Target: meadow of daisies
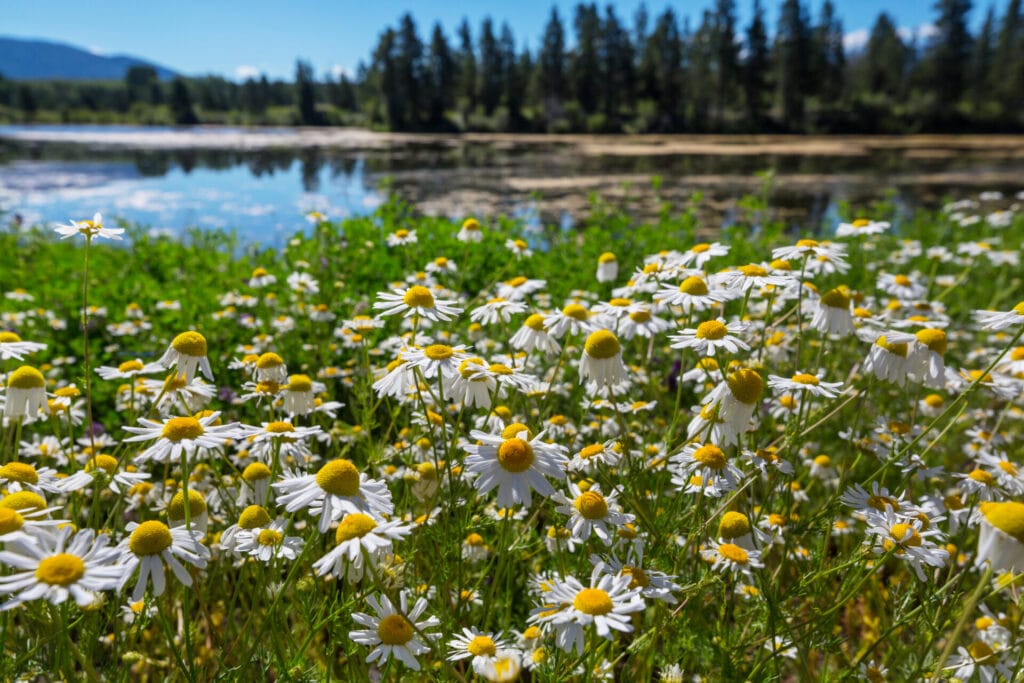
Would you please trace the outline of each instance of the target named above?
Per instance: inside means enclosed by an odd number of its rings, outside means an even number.
[[[693,207],[668,207],[651,223],[599,204],[579,230],[533,229],[510,220],[453,222],[416,216],[396,200],[369,216],[338,221],[318,215],[282,249],[263,249],[212,231],[171,239],[95,217],[58,227],[0,231],[0,549],[0,680],[580,680],[1013,680],[1022,667],[1021,592],[1024,588],[1024,462],[1020,448],[1024,385],[1023,216],[1013,198],[983,195],[907,216],[880,204],[823,229],[798,233],[770,219],[770,207],[750,199],[727,230],[699,224]]]

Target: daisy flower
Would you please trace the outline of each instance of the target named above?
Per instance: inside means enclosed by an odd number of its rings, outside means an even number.
[[[853,315],[850,308],[851,299],[849,289],[844,286],[841,286],[828,291],[817,300],[810,326],[825,334],[834,334],[840,336],[846,336],[855,332],[853,321]]]
[[[979,506],[976,518],[980,528],[975,564],[980,567],[988,564],[997,572],[1006,572],[1021,573],[1024,569],[1024,504],[1013,501],[1004,502],[982,502]]]
[[[613,491],[606,496],[601,493],[600,485],[595,484],[583,491],[576,483],[569,483],[568,487],[569,493],[568,497],[559,490],[551,498],[557,505],[556,512],[570,515],[570,520],[565,524],[575,538],[585,542],[593,534],[602,540],[605,545],[610,545],[613,539],[610,532],[623,525],[631,522],[635,519],[634,515],[622,513]]]
[[[753,570],[764,566],[761,562],[761,556],[759,550],[747,549],[733,543],[725,542],[723,538],[709,542],[708,547],[701,551],[703,559],[712,564],[712,570],[744,576],[749,579],[753,577]]]
[[[628,340],[638,336],[650,339],[670,329],[671,325],[668,321],[653,314],[650,307],[642,304],[637,304],[619,323],[619,335]]]
[[[346,576],[349,583],[356,583],[362,579],[367,558],[374,565],[384,556],[392,552],[393,541],[401,540],[412,531],[413,526],[399,521],[383,521],[362,513],[348,513],[341,521],[335,532],[336,546],[313,564],[317,575],[331,574],[339,578]]]
[[[0,331],[0,361],[11,359],[20,361],[24,359],[24,355],[33,353],[45,349],[47,345],[42,343],[22,341],[19,335],[10,331]]]
[[[275,276],[271,274],[263,267],[258,267],[253,270],[248,283],[249,286],[255,288],[260,288],[275,284],[277,280]]]
[[[417,234],[415,230],[399,229],[388,235],[386,240],[387,246],[392,247],[414,244],[418,242]]]
[[[677,465],[675,477],[671,480],[678,485],[685,485],[689,483],[692,476],[697,475],[704,481],[715,481],[718,489],[729,491],[735,489],[742,478],[742,472],[734,465],[730,463],[723,450],[713,443],[706,443],[702,444],[693,442],[686,445],[681,452],[669,458],[669,462]]]
[[[587,337],[579,368],[580,380],[588,380],[598,387],[614,386],[628,379],[628,372],[622,360],[620,343],[615,335],[608,330],[598,330],[593,332]]]
[[[121,236],[124,232],[123,228],[107,228],[103,227],[101,213],[97,212],[93,216],[92,220],[72,221],[69,226],[58,226],[54,228],[55,232],[61,235],[61,239],[66,239],[80,233],[85,236],[88,241],[96,237],[117,240],[123,240]]]
[[[670,336],[671,347],[677,349],[692,348],[700,356],[712,356],[720,349],[734,355],[740,350],[749,350],[749,346],[736,335],[746,329],[746,325],[740,322],[732,322],[727,324],[721,319],[702,322],[695,328],[685,328],[678,334]]]
[[[695,245],[681,254],[680,262],[683,267],[692,266],[696,268],[703,269],[707,262],[713,258],[729,254],[730,247],[717,242],[711,243],[700,243]]]
[[[158,363],[144,364],[139,358],[119,363],[118,367],[102,366],[96,369],[97,374],[104,380],[133,379],[142,375],[160,372],[164,370],[163,366]]]
[[[365,660],[367,664],[377,662],[382,665],[393,655],[412,670],[420,671],[420,665],[416,657],[431,650],[420,638],[437,639],[440,634],[424,632],[441,624],[437,616],[419,620],[428,606],[427,600],[419,597],[410,611],[408,606],[409,590],[404,590],[399,593],[400,603],[398,610],[386,595],[381,594],[379,598],[372,595],[366,598],[375,615],[359,612],[352,614],[353,621],[367,628],[349,631],[349,638],[354,642],[374,648]]]
[[[976,640],[966,647],[958,647],[958,654],[950,658],[948,666],[943,671],[951,670],[953,679],[959,681],[972,681],[976,673],[981,683],[993,683],[997,681],[1009,681],[1015,678],[1014,665],[1016,658],[1016,652],[1011,650],[995,649],[987,643],[981,640]],[[1006,659],[1009,653],[1012,659]]]
[[[904,301],[910,300],[911,301],[923,298],[927,293],[927,287],[909,276],[902,274],[893,275],[887,273],[883,273],[878,276],[878,288],[891,296]],[[916,273],[914,277],[919,277]]]
[[[314,384],[308,375],[298,374],[289,376],[283,391],[283,409],[294,416],[309,414],[316,409],[316,400],[314,396]]]
[[[535,313],[527,317],[522,326],[509,340],[510,347],[528,352],[538,351],[550,355],[558,354],[561,349],[560,345],[547,331],[545,326],[546,320],[544,315]]]
[[[604,252],[598,258],[596,280],[601,283],[612,282],[618,277],[619,264],[616,255],[611,252]]]
[[[21,366],[7,376],[7,390],[4,403],[4,418],[34,416],[46,404],[45,378],[36,368],[29,366]]]
[[[574,335],[582,333],[590,333],[596,330],[597,326],[590,321],[590,313],[581,303],[569,303],[562,309],[549,314],[545,320],[546,328],[552,337],[561,338],[567,334]]]
[[[949,558],[949,552],[936,544],[934,540],[941,540],[940,531],[925,517],[909,517],[889,509],[880,515],[874,515],[867,520],[870,526],[868,533],[873,537],[866,540],[865,544],[871,546],[876,554],[881,555],[891,552],[898,558],[907,562],[921,581],[926,581],[923,565],[934,567],[943,567]]]
[[[132,601],[141,600],[148,584],[152,579],[154,596],[162,595],[166,587],[164,564],[168,565],[178,580],[185,586],[192,586],[192,579],[181,560],[201,569],[206,567],[210,552],[200,541],[203,536],[201,532],[180,527],[172,528],[161,522],[153,520],[141,523],[129,522],[126,529],[130,534],[117,546],[121,554],[120,562],[125,568],[120,583],[123,588],[138,567],[139,576],[132,594]]]
[[[946,383],[946,370],[944,358],[947,348],[947,335],[943,330],[935,328],[924,328],[915,333],[916,340],[911,349],[907,361],[907,372],[908,376],[930,388],[943,388]]]
[[[870,235],[881,234],[889,230],[891,224],[886,221],[875,221],[861,218],[856,219],[849,223],[840,223],[836,229],[836,236],[840,238]]]
[[[308,475],[294,474],[272,484],[278,495],[277,502],[289,512],[294,512],[304,508],[310,508],[311,513],[320,517],[318,528],[321,534],[327,531],[332,521],[340,519],[343,514],[356,512],[371,515],[388,516],[395,512],[390,492],[385,481],[370,479],[366,473],[360,473],[351,461],[344,459],[335,459],[324,464],[317,473]]]
[[[775,375],[769,375],[768,386],[777,393],[789,393],[800,392],[804,394],[825,398],[834,398],[839,395],[843,382],[824,382],[816,375],[798,372],[789,379]]]
[[[585,586],[572,575],[556,581],[544,596],[544,605],[534,610],[530,618],[530,622],[549,626],[555,631],[556,645],[565,652],[574,651],[581,656],[584,651],[584,631],[587,626],[593,626],[598,636],[611,640],[613,630],[628,633],[633,631],[630,614],[643,611],[646,606],[638,588],[629,588],[633,578],[628,575],[608,575],[602,562],[593,569],[589,586]]]
[[[262,423],[260,428],[247,428],[246,436],[251,444],[250,454],[266,463],[270,463],[275,453],[283,465],[291,461],[304,462],[311,454],[307,443],[309,439],[318,435],[322,430],[316,425],[310,427],[296,426],[290,421],[280,420],[278,421]]]
[[[55,535],[39,534],[30,543],[9,543],[5,551],[0,552],[0,563],[13,568],[13,572],[0,578],[0,594],[13,596],[0,606],[0,610],[7,610],[29,601],[44,599],[53,604],[64,603],[70,596],[82,608],[97,600],[96,592],[117,589],[125,569],[116,562],[119,552],[108,546],[109,538],[105,535],[96,536],[91,528],[75,533],[69,525],[58,530]]]
[[[879,335],[874,331],[867,330],[860,334],[861,338],[875,338],[864,364],[864,372],[871,372],[879,379],[895,383],[901,387],[905,383],[908,367],[909,344],[916,342],[916,337],[910,334],[894,331],[889,331]]]
[[[562,445],[544,443],[540,438],[543,433],[531,438],[529,430],[522,424],[515,423],[510,425],[498,436],[475,430],[469,435],[479,443],[465,446],[468,455],[465,460],[465,471],[478,475],[473,485],[480,494],[485,494],[498,487],[497,504],[502,507],[511,507],[517,503],[529,508],[532,503],[531,489],[548,498],[555,490],[545,477],[564,479],[567,460]]]
[[[493,662],[499,649],[507,649],[512,647],[511,643],[500,633],[482,632],[468,628],[463,628],[461,634],[456,634],[448,642],[449,656],[447,657],[448,661],[457,661],[472,658],[471,664],[475,671],[489,663]]]
[[[735,298],[736,293],[725,289],[711,290],[703,277],[696,275],[692,275],[683,280],[677,287],[664,287],[656,291],[653,295],[654,300],[662,304],[680,306],[687,312],[702,311]]]
[[[188,331],[175,336],[167,350],[157,362],[166,369],[176,368],[179,375],[184,375],[188,383],[196,376],[197,367],[211,383],[214,379],[207,355],[207,341],[203,335],[194,331]]]
[[[636,550],[629,549],[625,564],[613,556],[605,558],[592,555],[590,559],[595,566],[599,564],[603,566],[605,572],[613,576],[628,576],[631,580],[628,588],[632,589],[639,588],[644,599],[659,600],[669,604],[675,604],[679,601],[672,594],[681,588],[671,580],[677,577],[643,567],[643,552],[642,547]]]
[[[279,518],[265,528],[245,530],[237,534],[234,549],[237,553],[254,557],[262,562],[267,563],[279,557],[289,560],[295,560],[302,551],[303,541],[301,537],[285,535],[288,524],[287,520]]]
[[[773,274],[764,265],[756,264],[748,264],[716,275],[714,280],[721,282],[723,286],[730,290],[741,293],[751,290],[762,290],[769,286],[778,287],[785,287],[794,283],[794,278],[790,275]]]
[[[502,297],[495,297],[470,312],[470,319],[483,325],[491,325],[510,322],[513,315],[524,313],[527,309],[526,305],[518,301],[511,301]]]
[[[546,281],[541,279],[530,279],[523,276],[518,276],[509,280],[499,283],[497,287],[497,295],[502,298],[517,302],[542,289],[546,286]]]
[[[204,457],[210,452],[224,447],[225,441],[240,437],[237,423],[222,425],[216,424],[220,417],[220,412],[213,412],[202,417],[171,417],[161,422],[140,418],[141,427],[124,427],[125,431],[136,434],[124,442],[139,442],[157,440],[134,459],[136,464],[151,461],[163,463],[180,460],[183,453],[194,458]]]
[[[474,218],[467,218],[461,226],[459,231],[456,236],[459,241],[469,243],[480,243],[483,239],[482,229],[479,222]]]
[[[799,262],[806,258],[825,257],[834,261],[841,261],[845,258],[846,246],[829,242],[821,242],[811,239],[800,239],[792,246],[776,248],[772,250],[772,259]]]
[[[425,379],[434,379],[440,376],[446,383],[459,375],[459,369],[461,362],[469,357],[465,345],[451,346],[444,344],[432,344],[422,348],[406,348],[401,350],[401,356],[408,365],[414,368],[418,368]]]
[[[507,239],[505,242],[505,248],[512,252],[517,259],[528,258],[532,256],[533,252],[526,241],[521,239]]]
[[[619,461],[621,454],[615,449],[620,445],[614,440],[610,440],[603,443],[594,443],[583,447],[572,456],[566,468],[571,471],[593,471],[598,465],[613,466]]]
[[[373,304],[373,309],[380,311],[380,316],[388,316],[401,313],[405,317],[417,316],[436,322],[446,322],[459,315],[462,311],[453,300],[435,299],[431,291],[425,287],[418,284],[407,288],[395,288],[390,292],[381,292],[377,294],[378,301]]]
[[[975,320],[986,330],[993,330],[998,331],[1024,323],[1024,301],[1022,301],[1008,311],[999,312],[980,310],[975,310],[974,313]]]
[[[722,445],[732,445],[737,443],[738,435],[746,431],[748,427],[763,391],[764,383],[760,375],[754,370],[742,368],[728,375],[725,381],[718,384],[702,401],[702,407],[697,417],[692,420],[688,427],[688,438],[693,439],[711,430],[711,440]]]

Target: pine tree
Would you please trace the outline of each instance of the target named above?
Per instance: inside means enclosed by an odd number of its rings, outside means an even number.
[[[572,54],[570,65],[570,81],[572,93],[584,113],[589,115],[597,112],[602,93],[601,82],[601,71],[598,50],[600,22],[596,4],[581,4],[576,6],[574,21],[574,27],[576,39],[576,47]]]
[[[939,0],[933,8],[940,14],[935,23],[937,32],[929,47],[926,57],[926,71],[928,83],[935,100],[935,113],[943,118],[952,114],[963,95],[967,84],[968,66],[971,53],[971,38],[967,24],[967,17],[971,8],[971,0]]]
[[[712,127],[711,112],[713,98],[712,94],[715,88],[714,64],[716,48],[715,39],[716,28],[714,14],[706,9],[702,15],[702,20],[695,33],[686,41],[687,67],[687,89],[690,94],[690,108],[689,127],[698,132],[706,132]]]
[[[718,129],[722,128],[726,104],[734,100],[739,65],[739,47],[736,37],[736,9],[734,0],[716,0],[715,10],[712,18],[710,36],[709,34],[711,55],[710,67],[713,75],[714,101],[714,126]]]
[[[432,34],[429,51],[429,58],[427,70],[428,79],[429,113],[429,122],[433,128],[443,124],[445,111],[454,101],[456,66],[447,41],[440,23],[435,23]]]
[[[603,108],[608,130],[619,130],[621,126],[620,112],[631,110],[635,99],[635,87],[634,52],[628,33],[615,14],[613,6],[609,5],[606,9],[604,21],[602,25],[599,52],[602,76]]]
[[[668,8],[659,17],[654,30],[648,40],[648,44],[655,76],[655,93],[659,118],[658,129],[666,131],[676,131],[682,128],[684,120],[683,104],[685,100],[686,79],[683,65],[684,57],[683,53],[684,47],[676,16],[672,9]]]
[[[764,11],[760,0],[754,0],[752,20],[746,31],[746,52],[742,67],[742,78],[748,125],[759,131],[763,126],[771,105],[771,85],[769,81],[770,76],[771,62],[766,25],[764,19]]]
[[[806,9],[799,0],[784,0],[781,8],[775,40],[775,63],[781,109],[781,123],[785,129],[795,131],[803,127],[805,98],[808,84],[807,58],[810,52],[811,37]]]
[[[174,121],[177,125],[193,125],[198,123],[198,119],[193,108],[188,86],[185,80],[181,77],[177,77],[172,81],[169,102],[170,113]]]
[[[1003,116],[1010,121],[1019,120],[1021,110],[1024,106],[1024,17],[1022,13],[1021,0],[1010,0],[1000,25],[995,51],[993,69],[993,89],[1002,111]]]
[[[478,103],[478,75],[477,62],[471,30],[468,20],[464,18],[461,23],[457,32],[460,44],[457,60],[457,75],[456,98],[461,102],[463,121],[468,121],[469,114],[475,109]]]
[[[563,100],[566,94],[565,39],[564,27],[556,6],[552,7],[551,14],[545,30],[537,62],[537,87],[545,121],[548,127],[563,115]]]
[[[823,5],[818,25],[814,29],[813,41],[814,49],[813,72],[810,79],[814,93],[818,95],[825,106],[835,106],[842,98],[844,86],[846,63],[843,41],[843,29],[841,21],[836,14],[831,0],[826,0]]]
[[[980,118],[984,117],[984,110],[994,91],[994,63],[996,42],[995,11],[991,4],[988,9],[982,26],[974,42],[969,67],[969,76],[967,90],[974,115]]]
[[[320,120],[315,103],[315,91],[313,67],[308,63],[300,60],[296,62],[295,79],[296,99],[299,117],[300,125],[318,125]]]
[[[503,70],[501,56],[497,40],[494,33],[492,20],[488,17],[483,20],[480,41],[480,75],[479,100],[484,110],[485,115],[491,116],[500,104],[503,91]]]
[[[423,45],[417,33],[416,25],[410,13],[406,13],[401,17],[396,37],[396,50],[395,63],[397,96],[403,100],[407,115],[403,123],[416,128],[425,117],[424,113],[427,109],[426,100],[426,92],[422,85],[424,81],[423,54]]]
[[[899,35],[893,19],[885,12],[878,16],[873,27],[864,53],[858,66],[858,92],[868,95],[882,95],[892,103],[902,99],[906,91],[906,81],[910,66],[911,52]]]

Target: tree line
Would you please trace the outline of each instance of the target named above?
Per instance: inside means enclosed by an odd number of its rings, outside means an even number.
[[[0,80],[0,108],[27,119],[39,112],[69,112],[72,119],[100,111],[158,115],[182,125],[196,122],[291,123],[309,125],[352,124],[411,131],[622,132],[822,132],[1019,131],[1024,123],[1024,19],[1020,0],[1010,0],[1001,16],[989,5],[978,32],[970,31],[971,0],[938,0],[934,6],[933,31],[928,35],[907,35],[888,13],[879,14],[864,43],[847,49],[842,22],[831,0],[825,0],[815,12],[802,0],[782,0],[773,32],[766,22],[763,0],[754,0],[750,23],[740,27],[735,0],[717,0],[694,21],[669,8],[654,16],[643,5],[628,22],[611,6],[580,2],[568,18],[551,9],[539,45],[533,50],[517,41],[510,27],[487,18],[475,29],[464,19],[451,37],[436,23],[424,41],[410,13],[382,32],[372,53],[353,73],[319,78],[307,62],[297,62],[293,83],[252,78],[238,84],[217,76],[160,83],[151,68],[131,68],[123,83],[14,83]]]

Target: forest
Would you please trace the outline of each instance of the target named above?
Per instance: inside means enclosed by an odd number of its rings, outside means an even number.
[[[298,59],[292,82],[254,77],[239,83],[221,76],[181,77],[162,83],[150,67],[132,67],[121,82],[15,81],[0,79],[0,122],[279,125],[353,125],[385,130],[446,132],[477,131],[555,133],[839,133],[1019,132],[1024,122],[1024,21],[1020,0],[1011,0],[1001,14],[989,5],[978,30],[971,32],[971,0],[937,0],[930,31],[915,33],[899,27],[886,12],[877,17],[865,41],[844,46],[844,25],[831,0],[813,8],[801,0],[783,0],[774,30],[767,24],[762,0],[754,0],[750,23],[740,26],[735,0],[717,0],[698,17],[681,16],[671,7],[654,16],[643,6],[631,18],[620,17],[613,5],[578,4],[569,18],[552,7],[538,46],[519,42],[508,25],[486,17],[477,28],[464,19],[451,36],[437,23],[423,36],[411,13],[381,32],[372,53],[351,73],[317,74],[310,63]]]

